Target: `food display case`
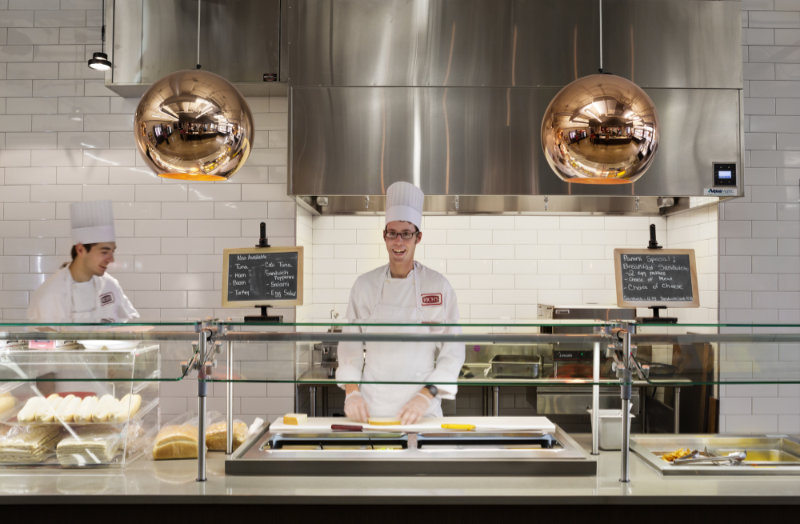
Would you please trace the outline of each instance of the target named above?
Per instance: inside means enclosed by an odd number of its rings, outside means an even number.
[[[76,468],[122,467],[146,453],[160,424],[160,380],[175,380],[175,372],[162,376],[162,342],[153,337],[154,326],[73,325],[47,326],[24,324],[2,325],[0,340],[0,468],[41,467]]]

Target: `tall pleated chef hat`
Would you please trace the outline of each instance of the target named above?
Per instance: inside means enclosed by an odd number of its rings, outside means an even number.
[[[70,212],[73,244],[88,244],[102,242],[115,242],[115,233],[112,206],[111,200],[76,202],[71,204]]]
[[[398,181],[389,186],[386,193],[386,224],[395,221],[406,221],[411,223],[421,230],[421,223],[424,194],[421,189],[408,182]]]

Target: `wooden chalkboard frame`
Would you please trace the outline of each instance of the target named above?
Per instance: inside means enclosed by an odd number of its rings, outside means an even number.
[[[274,307],[295,306],[303,304],[303,246],[291,246],[293,247],[245,248],[223,249],[222,295],[222,306],[229,308],[237,308],[255,306],[270,306]],[[288,300],[279,299],[261,300],[236,300],[232,301],[228,300],[229,262],[231,254],[263,254],[265,253],[297,253],[297,257],[298,263],[296,281],[297,285],[297,294],[296,298]]]
[[[617,301],[618,307],[638,307],[665,306],[671,308],[699,307],[699,296],[695,253],[693,249],[634,249],[616,248],[614,251],[614,259]],[[690,275],[693,301],[672,301],[668,300],[660,301],[632,301],[623,299],[622,255],[646,255],[650,256],[659,255],[689,255]]]

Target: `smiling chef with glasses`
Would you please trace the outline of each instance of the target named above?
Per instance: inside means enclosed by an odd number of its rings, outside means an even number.
[[[363,326],[350,326],[350,332],[384,333],[460,333],[459,327],[436,325],[457,323],[459,319],[456,294],[444,275],[414,261],[415,247],[422,240],[421,223],[424,194],[418,187],[406,182],[396,182],[389,187],[386,194],[386,223],[383,235],[389,258],[388,264],[360,276],[351,289],[347,315],[350,322],[370,324]],[[410,342],[339,342],[337,380],[347,392],[344,408],[348,419],[359,422],[366,422],[377,417],[394,419],[402,424],[412,424],[424,417],[442,417],[441,399],[453,399],[457,391],[456,381],[465,358],[464,343]],[[387,326],[371,325],[380,323],[405,324],[409,326]],[[378,382],[414,382],[414,384],[382,384]]]

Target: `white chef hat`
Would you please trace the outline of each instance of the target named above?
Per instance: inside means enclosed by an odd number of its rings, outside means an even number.
[[[411,223],[421,230],[421,221],[424,198],[424,194],[421,189],[408,182],[398,181],[389,186],[386,193],[386,224],[395,221],[406,221]]]
[[[97,201],[73,202],[70,208],[72,235],[73,243],[88,244],[100,242],[115,242],[115,234],[112,206],[111,200]]]

